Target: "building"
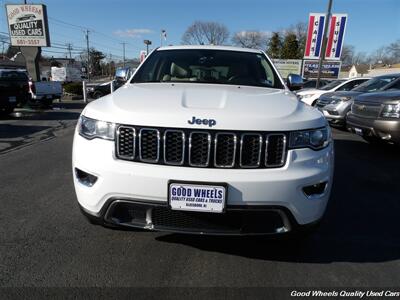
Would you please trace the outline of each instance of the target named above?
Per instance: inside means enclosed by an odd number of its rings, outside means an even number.
[[[351,78],[362,77],[366,75],[370,75],[367,73],[369,73],[370,65],[366,64],[356,64],[358,65],[354,65],[349,69],[348,76],[346,77]]]

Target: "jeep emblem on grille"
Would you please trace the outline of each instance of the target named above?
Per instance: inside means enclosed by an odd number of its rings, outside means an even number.
[[[209,125],[207,126],[212,127],[216,125],[216,120],[212,119],[203,119],[197,118],[194,116],[193,115],[192,120],[188,120],[188,123],[191,125]]]

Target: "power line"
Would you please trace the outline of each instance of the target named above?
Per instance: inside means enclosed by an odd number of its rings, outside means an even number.
[[[55,22],[56,22],[67,25],[78,28],[81,30],[86,30],[90,29],[88,27],[84,27],[79,25],[77,25],[63,21],[52,17],[48,17],[48,19],[53,20]]]

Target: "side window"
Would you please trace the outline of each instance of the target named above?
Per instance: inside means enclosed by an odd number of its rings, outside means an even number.
[[[390,85],[390,89],[400,89],[400,80],[397,80],[391,87]]]
[[[361,81],[354,80],[352,81],[351,81],[345,84],[336,90],[341,91],[349,91],[356,87],[360,82]]]

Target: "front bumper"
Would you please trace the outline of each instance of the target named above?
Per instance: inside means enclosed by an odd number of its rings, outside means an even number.
[[[342,102],[338,104],[329,104],[319,108],[331,125],[332,124],[342,125],[346,124],[347,114],[350,110],[351,106],[351,101],[345,101],[347,102]]]
[[[138,203],[142,206],[154,206],[168,207],[167,190],[169,180],[181,181],[214,182],[224,182],[228,184],[227,211],[237,209],[253,209],[267,211],[275,211],[284,223],[288,220],[289,226],[280,226],[289,230],[296,225],[302,225],[316,222],[323,216],[331,191],[333,171],[333,144],[320,151],[314,151],[310,149],[289,150],[286,164],[283,168],[269,169],[209,169],[146,164],[116,159],[114,142],[98,139],[88,140],[75,133],[73,152],[73,169],[77,168],[98,177],[96,183],[90,187],[81,183],[74,172],[74,184],[79,204],[87,215],[118,225],[135,226],[111,217],[109,209],[117,200],[132,203]],[[303,191],[303,187],[322,182],[327,183],[323,193],[308,197]],[[153,226],[147,221],[136,226],[138,227],[167,230],[164,226]],[[148,215],[148,221],[153,217]]]
[[[347,120],[347,125],[350,130],[354,133],[360,134],[360,131],[356,132],[356,129],[360,129],[363,136],[374,137],[391,142],[398,144],[400,144],[400,119],[383,119],[365,118],[357,116],[351,113],[349,113]]]

